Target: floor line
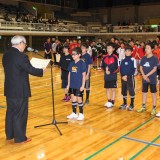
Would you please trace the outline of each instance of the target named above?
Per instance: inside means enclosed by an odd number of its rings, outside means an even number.
[[[138,152],[133,156],[128,160],[133,160],[138,156],[149,147],[156,141],[160,138],[160,135],[158,136],[147,145]]]
[[[127,137],[124,136],[123,138],[129,140],[142,143],[147,144],[149,144],[153,146],[160,147],[160,144],[154,143],[150,144],[151,142],[146,141],[138,139]]]
[[[109,144],[97,151],[91,155],[84,159],[87,160],[88,160],[92,158],[98,154],[106,149],[114,144],[122,139],[124,139],[122,138],[130,134],[135,131],[149,122],[155,118],[156,117],[152,117],[140,125],[130,131],[124,135],[115,140]]]

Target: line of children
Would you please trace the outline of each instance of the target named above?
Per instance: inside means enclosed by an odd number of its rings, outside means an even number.
[[[81,48],[77,47],[72,50],[72,56],[75,61],[71,62],[68,68],[69,72],[67,89],[69,89],[69,92],[73,95],[72,102],[72,107],[73,111],[67,118],[71,119],[74,118],[78,120],[84,120],[83,107],[83,101],[82,99],[85,81],[90,79],[90,74],[91,57],[87,53],[87,45],[82,43]],[[146,104],[148,88],[149,87],[152,94],[152,99],[153,107],[150,115],[155,115],[160,117],[160,112],[156,114],[156,91],[157,93],[156,84],[157,77],[156,70],[157,72],[158,59],[152,54],[154,47],[153,43],[147,43],[145,48],[146,56],[143,57],[140,64],[140,69],[142,76],[142,107],[136,111],[140,113],[146,111]],[[130,111],[134,110],[135,89],[135,85],[134,74],[137,66],[136,61],[132,56],[133,52],[133,47],[128,45],[125,49],[125,58],[121,61],[120,66],[121,80],[122,86],[123,104],[118,108],[122,109],[126,109]],[[118,61],[118,57],[113,53],[115,49],[114,43],[110,42],[107,45],[107,55],[104,56],[102,60],[102,67],[104,70],[104,88],[106,88],[107,97],[109,101],[105,103],[104,107],[110,108],[114,106],[117,84],[117,73],[119,69]],[[127,106],[127,90],[131,98],[130,106]],[[76,112],[77,102],[79,107],[80,112],[78,117]],[[88,90],[86,90],[86,98],[89,104],[89,92],[87,93]],[[89,60],[84,56],[89,56],[90,58]],[[82,60],[80,60],[81,53],[82,51]]]
[[[87,68],[86,67],[86,63],[80,59],[81,55],[82,55],[82,51],[80,47],[77,47],[72,49],[72,56],[74,61],[72,61],[69,65],[68,69],[69,73],[68,77],[68,81],[67,90],[68,88],[70,95],[71,93],[72,101],[72,108],[73,112],[69,115],[66,117],[69,119],[73,119],[73,118],[78,120],[82,120],[84,119],[83,108],[83,103],[82,98],[85,85],[86,77]],[[77,106],[77,102],[78,102],[79,110],[79,115],[78,115],[76,110]]]

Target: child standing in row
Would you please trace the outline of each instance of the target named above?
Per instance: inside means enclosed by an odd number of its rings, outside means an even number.
[[[127,46],[125,49],[125,58],[121,61],[120,66],[121,79],[122,87],[122,92],[121,92],[123,96],[123,104],[118,108],[121,109],[128,109],[130,111],[134,110],[134,106],[135,90],[135,84],[134,75],[136,67],[136,61],[131,55],[133,51],[133,48],[131,46]],[[127,105],[127,90],[128,90],[131,97],[131,102],[129,108]]]
[[[114,54],[113,53],[115,49],[115,44],[111,42],[110,41],[107,45],[107,52],[108,54],[103,58],[102,63],[102,67],[104,70],[104,80],[105,80],[104,84],[104,88],[106,88],[107,98],[108,98],[108,102],[106,102],[104,106],[108,108],[109,108],[113,107],[115,100],[117,84],[117,73],[119,69],[118,66],[118,57]]]
[[[158,58],[153,55],[154,45],[154,44],[150,42],[146,44],[145,53],[146,51],[146,56],[143,57],[140,64],[140,69],[142,76],[142,107],[136,111],[140,113],[146,111],[146,105],[147,97],[148,87],[150,87],[150,91],[152,94],[152,104],[153,106],[151,111],[151,115],[155,115],[156,113],[156,105],[157,99],[156,95],[157,89],[156,90],[157,78],[157,72]]]
[[[78,120],[82,120],[84,119],[83,108],[83,104],[82,97],[84,89],[86,76],[86,71],[87,71],[85,62],[84,62],[80,59],[82,52],[81,48],[79,47],[77,47],[72,49],[72,56],[74,61],[71,62],[68,68],[69,73],[68,78],[68,83],[67,88],[72,96],[72,108],[73,112],[69,115],[66,117],[69,119],[73,119],[73,118]],[[78,102],[79,110],[79,116],[76,111],[77,106],[77,102]]]
[[[89,102],[90,88],[90,82],[91,70],[92,60],[91,56],[87,53],[87,49],[88,47],[87,43],[83,43],[81,46],[82,53],[81,60],[83,60],[86,64],[87,71],[86,72],[86,80],[85,84],[86,92],[86,97],[85,104],[87,104],[88,106]]]
[[[63,46],[63,53],[65,53],[61,55],[60,62],[59,64],[61,68],[61,72],[62,88],[66,89],[65,90],[65,95],[63,99],[63,100],[67,102],[70,100],[70,95],[68,94],[68,90],[66,88],[68,84],[68,72],[69,74],[68,69],[68,67],[71,61],[73,61],[72,57],[69,53],[69,47],[70,46],[67,45]]]

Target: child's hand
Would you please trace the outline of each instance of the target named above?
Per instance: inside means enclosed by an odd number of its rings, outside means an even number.
[[[149,78],[145,75],[142,75],[143,79],[146,80]]]
[[[80,89],[81,93],[84,89],[84,87],[81,87]]]
[[[127,76],[123,76],[122,79],[125,81],[127,81]]]
[[[88,80],[89,78],[88,74],[87,76],[86,74],[85,80]]]
[[[110,73],[110,71],[106,70],[106,74],[109,75]]]
[[[66,89],[69,90],[69,85],[67,85]]]
[[[149,84],[150,81],[148,77],[146,80],[146,82],[148,82]]]

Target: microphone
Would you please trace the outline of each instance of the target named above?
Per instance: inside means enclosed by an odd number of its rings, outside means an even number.
[[[38,53],[38,50],[34,49],[30,47],[27,47],[27,51],[29,52],[33,52]]]

